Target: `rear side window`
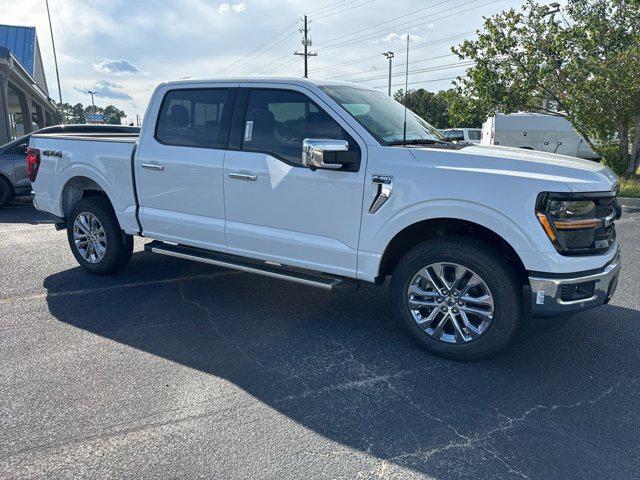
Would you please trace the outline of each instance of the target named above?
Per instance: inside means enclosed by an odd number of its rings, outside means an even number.
[[[468,130],[468,136],[470,140],[475,140],[473,141],[481,140],[481,130],[478,130],[474,129],[472,130]]]
[[[169,145],[208,148],[225,148],[227,141],[227,130],[223,114],[229,116],[225,107],[228,103],[229,89],[190,89],[188,90],[176,90],[170,91],[166,94],[161,107],[156,128],[156,138],[162,143]]]
[[[307,97],[300,92],[281,90],[269,90],[253,89],[250,94],[246,111],[242,148],[243,150],[265,152],[280,158],[293,165],[301,165],[302,145],[304,139],[336,139],[349,141],[349,152],[359,157],[359,147],[355,141],[333,118]]]

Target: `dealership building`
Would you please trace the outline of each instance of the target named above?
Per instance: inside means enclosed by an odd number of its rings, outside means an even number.
[[[35,27],[0,25],[0,145],[17,137],[53,123],[53,116],[56,106],[54,101],[50,99]]]

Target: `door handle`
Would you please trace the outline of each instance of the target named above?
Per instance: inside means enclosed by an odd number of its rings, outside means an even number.
[[[249,181],[256,181],[257,179],[257,175],[237,172],[229,172],[229,178],[240,180]]]
[[[145,163],[143,162],[140,164],[142,168],[144,168],[156,170],[160,170],[160,171],[164,170],[164,165],[156,163]]]

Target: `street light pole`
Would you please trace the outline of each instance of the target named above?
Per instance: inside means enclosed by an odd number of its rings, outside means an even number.
[[[86,91],[90,94],[91,94],[92,110],[92,112],[95,117],[96,112],[94,100],[94,95],[98,93],[97,91],[91,91],[90,90]]]
[[[90,91],[89,89],[88,93],[91,94],[92,108],[93,113],[95,113],[95,106],[94,99],[94,95],[98,93],[97,91]]]
[[[389,69],[388,90],[388,96],[391,96],[392,73],[392,60],[394,57],[394,52],[388,51],[383,53],[383,54],[389,61]]]
[[[45,0],[46,8],[47,12],[53,51],[54,61],[56,73],[58,90],[59,90],[59,95],[61,119],[62,124],[65,124],[64,111],[62,104],[62,98],[59,72],[57,58],[53,33],[50,12],[49,7],[48,0]]]
[[[544,16],[550,16],[549,24],[550,28],[554,24],[555,14],[560,12],[560,4],[556,2],[552,2],[547,6],[547,10]],[[542,108],[545,110],[549,110],[549,99],[545,98],[543,102]],[[554,85],[554,94],[556,89]]]

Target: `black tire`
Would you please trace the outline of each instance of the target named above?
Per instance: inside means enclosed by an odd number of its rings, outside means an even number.
[[[96,196],[82,199],[73,206],[67,218],[67,236],[72,253],[80,265],[91,274],[104,275],[115,273],[125,267],[130,260],[133,250],[133,237],[124,233],[121,229],[111,205],[105,197]],[[97,218],[105,231],[106,246],[103,258],[96,263],[91,263],[83,257],[74,241],[74,223],[77,217],[83,212],[88,212]]]
[[[4,177],[0,175],[0,208],[6,205],[13,199],[14,195],[14,190],[12,184]]]
[[[513,266],[489,244],[468,237],[453,235],[430,239],[416,246],[405,255],[394,269],[391,282],[391,300],[397,318],[419,343],[433,354],[456,360],[472,360],[490,355],[500,350],[513,338],[522,320],[522,288]],[[424,331],[414,319],[407,301],[407,291],[413,278],[420,270],[429,265],[442,262],[452,262],[467,268],[478,274],[488,287],[493,297],[493,318],[479,338],[463,343],[449,343],[433,337]]]

